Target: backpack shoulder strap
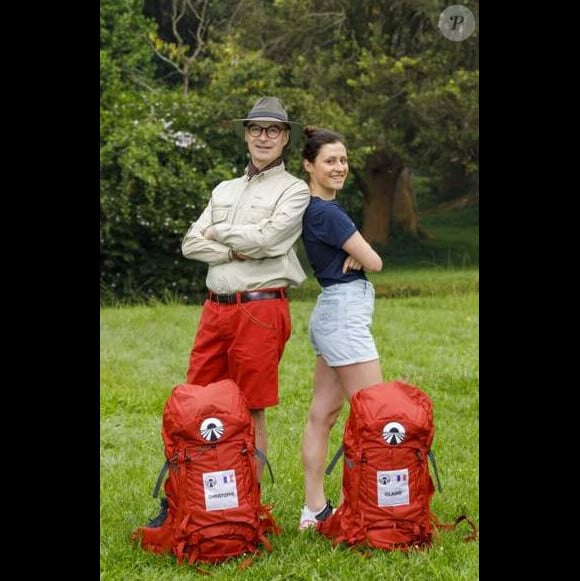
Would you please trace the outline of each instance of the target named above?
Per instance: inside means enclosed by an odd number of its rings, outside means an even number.
[[[153,490],[153,497],[157,499],[159,492],[161,485],[168,470],[169,466],[169,462],[167,459],[161,469],[160,473],[157,479],[155,486]]]
[[[325,475],[330,475],[336,464],[342,455],[344,451],[344,449],[342,445],[341,445],[336,452],[330,462],[325,471]]]
[[[272,469],[270,464],[266,456],[262,451],[257,448],[255,448],[255,452],[257,457],[266,465],[269,471],[271,478],[273,484],[274,482],[274,478]]]
[[[441,494],[442,490],[442,486],[441,485],[434,454],[430,449],[428,452],[428,457],[433,467],[435,476],[437,481],[438,490]]]

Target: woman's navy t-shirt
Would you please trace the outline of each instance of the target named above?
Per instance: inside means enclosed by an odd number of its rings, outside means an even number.
[[[357,228],[346,212],[336,200],[325,201],[313,195],[303,217],[303,226],[302,237],[308,259],[314,271],[314,275],[323,287],[339,283],[343,283],[358,279],[367,279],[363,270],[353,270],[342,273],[343,264],[348,255],[342,248],[343,244],[356,232]]]

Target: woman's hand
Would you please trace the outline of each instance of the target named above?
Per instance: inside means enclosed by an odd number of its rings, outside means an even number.
[[[356,260],[356,259],[349,255],[345,260],[343,264],[342,271],[344,273],[351,270],[360,270],[363,268],[361,263]]]

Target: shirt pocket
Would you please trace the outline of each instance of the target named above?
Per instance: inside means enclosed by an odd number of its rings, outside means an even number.
[[[265,205],[259,204],[251,204],[246,214],[245,219],[245,223],[252,224],[258,224],[263,221],[270,219],[274,211],[274,206]]]
[[[231,205],[226,206],[224,205],[214,205],[211,212],[212,224],[217,224],[223,222],[229,222],[231,217],[232,207]]]

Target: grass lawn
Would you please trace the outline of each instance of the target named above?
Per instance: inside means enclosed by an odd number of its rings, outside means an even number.
[[[172,556],[155,556],[131,545],[128,537],[133,529],[158,512],[158,503],[150,494],[164,459],[160,433],[163,407],[172,387],[182,382],[201,307],[172,304],[154,304],[144,306],[101,308],[101,580],[176,580],[197,577],[195,569],[178,566]],[[478,327],[478,271],[474,268],[454,271],[443,269],[415,271],[407,269],[371,277],[378,290],[373,328],[385,379],[401,378],[424,389],[434,401],[436,431],[433,447],[444,491],[435,493],[432,508],[442,522],[448,522],[464,512],[479,522],[478,477]],[[314,303],[311,290],[294,296],[291,304],[293,331],[280,367],[281,403],[268,411],[269,457],[275,476],[275,484],[266,475],[263,484],[263,499],[274,504],[274,514],[284,533],[272,538],[273,552],[258,557],[249,569],[238,571],[239,559],[217,566],[202,567],[219,579],[309,580],[320,579],[391,579],[395,580],[479,579],[479,542],[463,543],[461,537],[467,530],[438,533],[431,550],[409,553],[373,551],[370,559],[344,548],[333,548],[329,540],[313,532],[299,533],[296,528],[303,499],[300,448],[302,433],[309,405],[314,358],[307,336],[308,319]],[[340,485],[341,462],[327,481],[327,494],[336,504]],[[331,454],[340,444],[346,412],[346,407],[331,437]],[[419,290],[387,293],[387,289],[403,288]]]

